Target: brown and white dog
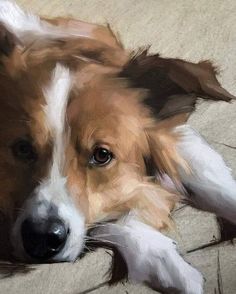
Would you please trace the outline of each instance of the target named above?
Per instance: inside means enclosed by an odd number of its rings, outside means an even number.
[[[197,96],[212,99],[229,101],[235,97],[221,87],[216,78],[216,71],[210,62],[191,63],[182,60],[161,58],[157,55],[151,55],[145,50],[135,55],[124,50],[109,28],[61,18],[49,20],[24,12],[15,3],[5,0],[0,1],[0,101],[1,105],[0,126],[0,211],[12,221],[11,238],[17,257],[30,262],[47,262],[74,261],[83,251],[85,242],[89,239],[112,244],[119,251],[127,266],[129,279],[138,282],[145,282],[162,291],[175,291],[179,293],[203,293],[203,280],[201,274],[184,261],[177,251],[174,241],[164,235],[163,231],[171,225],[170,213],[182,193],[199,209],[210,211],[236,224],[236,184],[222,158],[193,130],[185,124],[189,114],[193,111]],[[88,238],[87,231],[94,227]]]

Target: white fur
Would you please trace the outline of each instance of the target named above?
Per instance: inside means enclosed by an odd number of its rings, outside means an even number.
[[[44,91],[45,100],[47,104],[45,108],[45,112],[47,116],[47,120],[49,125],[54,131],[56,135],[60,135],[64,131],[65,117],[65,110],[68,100],[69,93],[70,91],[72,78],[69,69],[65,67],[58,62],[52,74],[50,83]]]
[[[69,128],[65,132],[66,115],[66,111],[69,94],[71,86],[71,76],[69,70],[61,65],[57,64],[52,74],[51,80],[48,86],[44,91],[46,103],[44,109],[46,117],[46,122],[52,137],[53,145],[53,153],[51,166],[48,175],[34,191],[31,198],[28,200],[24,208],[24,213],[19,216],[13,231],[13,237],[21,241],[21,235],[19,237],[20,227],[25,218],[30,216],[38,220],[46,218],[56,211],[57,215],[61,218],[70,229],[70,233],[65,246],[60,253],[53,258],[54,260],[63,261],[63,260],[74,261],[83,248],[85,230],[84,217],[77,206],[73,202],[73,197],[67,189],[66,185],[67,179],[63,174],[65,154],[65,149],[68,143]],[[19,247],[20,253],[17,255],[22,255],[23,248],[22,243]]]
[[[72,82],[72,78],[69,69],[59,64],[57,64],[52,74],[51,80],[48,86],[44,91],[44,94],[46,102],[44,109],[46,117],[46,121],[53,140],[53,153],[51,169],[47,178],[37,188],[34,194],[37,202],[42,203],[52,203],[58,210],[58,216],[70,227],[70,234],[67,240],[66,245],[63,249],[57,256],[52,259],[57,260],[74,260],[78,255],[82,249],[84,240],[84,217],[78,208],[73,202],[72,197],[66,187],[67,178],[63,176],[63,172],[65,161],[65,150],[67,146],[70,132],[68,127],[66,131],[66,112],[68,100]],[[46,214],[50,214],[48,210]]]
[[[54,261],[72,261],[76,260],[76,259],[83,249],[84,243],[84,237],[85,231],[84,218],[79,209],[75,205],[69,195],[67,191],[65,186],[61,187],[59,186],[57,191],[55,186],[51,187],[52,191],[49,190],[50,184],[48,187],[46,182],[44,185],[40,185],[29,200],[25,204],[22,210],[23,211],[19,216],[15,224],[14,225],[11,238],[12,238],[12,243],[15,248],[14,254],[18,257],[23,259],[27,259],[29,258],[25,252],[23,246],[21,235],[21,225],[26,218],[31,217],[38,221],[42,220],[54,214],[53,208],[55,206],[57,210],[57,214],[64,222],[66,226],[70,228],[70,233],[65,245],[61,251],[55,256],[53,258]],[[50,202],[45,201],[50,196],[51,200]],[[57,199],[59,194],[62,198],[61,200]],[[56,201],[54,201],[54,195],[55,197]]]
[[[46,105],[44,109],[46,117],[46,123],[51,134],[54,142],[53,149],[53,156],[51,174],[51,179],[56,179],[56,177],[61,177],[61,173],[63,168],[65,156],[65,146],[67,143],[68,137],[68,133],[66,137],[65,131],[66,109],[70,92],[72,80],[69,69],[59,64],[57,64],[52,74],[50,84],[44,91],[44,96],[46,101]]]
[[[23,10],[14,2],[9,0],[0,0],[0,21],[13,33],[21,40],[21,42],[26,44],[33,41],[37,40],[39,38],[53,38],[70,36],[71,37],[89,37],[92,33],[93,27],[85,26],[79,30],[75,27],[68,28],[68,29],[55,26],[45,21],[41,20],[39,16],[33,14]]]
[[[187,162],[191,169],[191,173],[186,172],[185,170],[180,168],[179,171],[181,176],[181,180],[186,187],[191,189],[194,193],[191,199],[198,208],[216,213],[218,215],[227,219],[236,224],[236,183],[232,176],[231,171],[226,165],[222,157],[213,149],[206,142],[200,135],[189,126],[185,125],[176,128],[175,132],[181,135],[181,140],[178,144],[177,148],[179,153]]]
[[[0,21],[6,25],[11,31],[15,32],[18,37],[21,37],[21,34],[24,30],[26,33],[32,31],[36,31],[40,32],[42,30],[39,16],[34,15],[30,13],[28,13],[22,10],[17,4],[12,1],[5,0],[1,0],[0,3]]]
[[[93,231],[93,237],[97,239],[104,240],[113,243],[121,253],[127,264],[128,268],[128,275],[130,280],[134,282],[147,282],[157,289],[168,291],[171,293],[176,293],[172,290],[182,294],[198,294],[203,293],[203,280],[201,274],[187,263],[183,259],[178,253],[176,249],[176,243],[172,240],[159,232],[135,219],[133,216],[129,216],[114,224],[106,224],[101,227],[99,227]]]

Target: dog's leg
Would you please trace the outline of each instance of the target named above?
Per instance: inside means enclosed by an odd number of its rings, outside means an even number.
[[[196,294],[203,293],[202,287],[203,281],[201,274],[197,270],[192,267],[178,254],[175,242],[154,229],[140,222],[130,215],[120,220],[116,223],[108,223],[98,227],[92,232],[92,236],[97,240],[107,241],[113,244],[117,248],[127,264],[129,280],[140,283],[143,282],[148,284],[157,290],[167,293]]]
[[[211,147],[207,143],[200,135],[189,126],[185,125],[174,128],[176,132],[181,135],[181,140],[178,144],[177,148],[179,153],[187,162],[192,172],[190,173],[183,169],[179,169],[181,181],[190,192],[190,199],[196,207],[205,210],[216,213],[218,215],[236,224],[236,183],[232,176],[231,171],[226,165],[222,157]]]

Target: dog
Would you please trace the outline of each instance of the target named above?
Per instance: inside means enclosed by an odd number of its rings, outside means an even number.
[[[198,98],[229,101],[236,98],[220,86],[216,77],[217,71],[209,61],[193,63],[178,59],[170,59],[150,54],[147,49],[131,52],[124,49],[109,27],[90,24],[67,18],[45,19],[22,10],[15,3],[4,0],[0,4],[0,100],[1,104],[0,153],[0,177],[2,185],[0,196],[0,211],[10,219],[11,227],[10,234],[15,255],[20,259],[29,262],[48,262],[75,261],[84,250],[86,241],[112,245],[124,260],[130,281],[145,283],[162,292],[197,294],[203,293],[203,276],[179,255],[174,241],[165,235],[165,230],[172,226],[170,214],[176,203],[183,197],[200,209],[212,212],[236,224],[236,183],[222,158],[199,134],[186,124]]]

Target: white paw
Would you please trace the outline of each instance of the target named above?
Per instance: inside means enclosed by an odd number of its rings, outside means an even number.
[[[113,242],[124,258],[128,267],[129,279],[134,282],[147,283],[154,288],[165,293],[198,294],[203,294],[203,279],[200,273],[186,262],[184,260],[177,252],[175,242],[152,228],[138,221],[130,219],[116,224],[107,224],[97,229],[93,232],[93,236],[98,239]]]
[[[200,272],[199,272],[185,261],[178,253],[172,240],[169,239],[159,233],[161,235],[161,239],[153,238],[149,245],[144,247],[140,246],[139,249],[141,249],[139,253],[135,250],[137,252],[136,256],[130,255],[128,268],[129,270],[129,279],[136,282],[145,282],[152,286],[152,287],[165,293],[198,294],[203,294],[203,278]],[[159,244],[163,241],[162,245]],[[157,242],[155,246],[153,244]]]

